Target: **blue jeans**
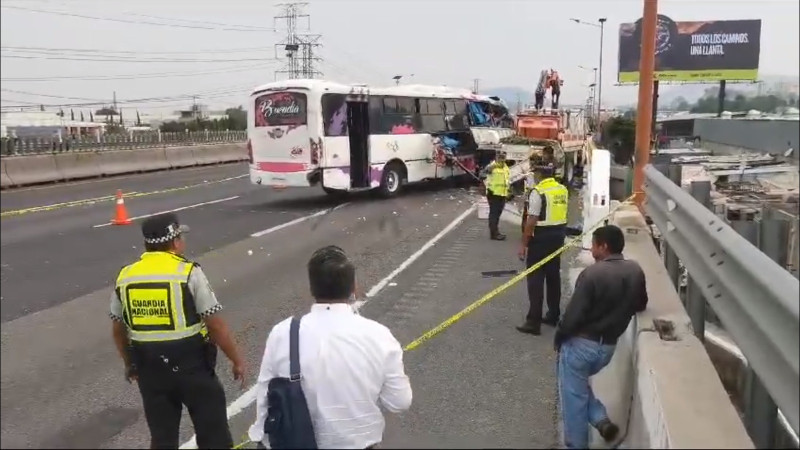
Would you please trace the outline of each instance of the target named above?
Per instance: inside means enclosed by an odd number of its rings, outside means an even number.
[[[600,422],[609,419],[604,405],[594,396],[589,380],[590,377],[596,374],[610,362],[615,349],[615,345],[605,345],[583,338],[571,338],[562,344],[558,357],[557,375],[561,414],[563,423],[564,442],[567,448],[577,448],[584,449],[588,448],[589,434],[589,424],[596,427]]]

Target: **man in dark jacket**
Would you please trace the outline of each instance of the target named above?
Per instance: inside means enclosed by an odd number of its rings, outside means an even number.
[[[625,259],[622,254],[624,246],[624,235],[620,228],[612,224],[594,230],[591,250],[596,263],[582,271],[577,279],[573,295],[562,317],[555,335],[555,347],[558,352],[558,385],[562,411],[565,444],[567,448],[588,448],[589,424],[595,427],[606,441],[613,442],[619,433],[619,427],[610,421],[604,406],[593,394],[589,380],[609,363],[613,355],[617,340],[626,330],[634,314],[645,310],[648,300],[644,273],[637,262]]]

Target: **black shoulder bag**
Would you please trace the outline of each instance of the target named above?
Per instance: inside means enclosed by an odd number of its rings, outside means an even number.
[[[271,449],[318,449],[307,403],[301,384],[301,374],[299,356],[299,336],[300,318],[292,317],[290,328],[290,378],[276,377],[269,381],[267,397],[268,401],[268,413],[264,426],[264,432],[268,437]]]

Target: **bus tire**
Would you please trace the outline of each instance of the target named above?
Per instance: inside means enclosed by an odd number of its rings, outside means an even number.
[[[381,183],[379,189],[379,195],[384,198],[390,198],[399,194],[403,187],[405,176],[402,165],[395,163],[390,163],[385,166],[382,173]]]

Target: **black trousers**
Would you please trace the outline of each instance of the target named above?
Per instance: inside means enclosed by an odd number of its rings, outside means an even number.
[[[488,223],[491,237],[496,237],[499,233],[499,221],[505,206],[506,201],[506,197],[498,196],[493,194],[489,191],[487,194],[487,201],[489,205],[489,212]]]
[[[560,256],[557,256],[527,276],[527,287],[530,307],[526,318],[527,322],[537,327],[541,325],[543,310],[543,302],[545,295],[545,285],[548,311],[546,317],[557,322],[560,316],[561,287],[560,264]],[[548,256],[563,246],[565,241],[565,231],[562,226],[557,229],[543,231],[538,228],[534,231],[534,237],[529,240],[527,252],[526,266],[529,268]]]
[[[528,203],[527,200],[524,204],[521,221],[521,231],[524,235],[525,231],[525,228],[528,216]]]
[[[229,449],[233,447],[233,441],[227,419],[225,394],[222,384],[207,363],[176,366],[154,365],[138,369],[138,384],[142,399],[146,418],[151,434],[151,449],[175,449],[179,447],[179,430],[182,412],[182,405],[186,405],[195,431],[198,448],[208,448]]]

